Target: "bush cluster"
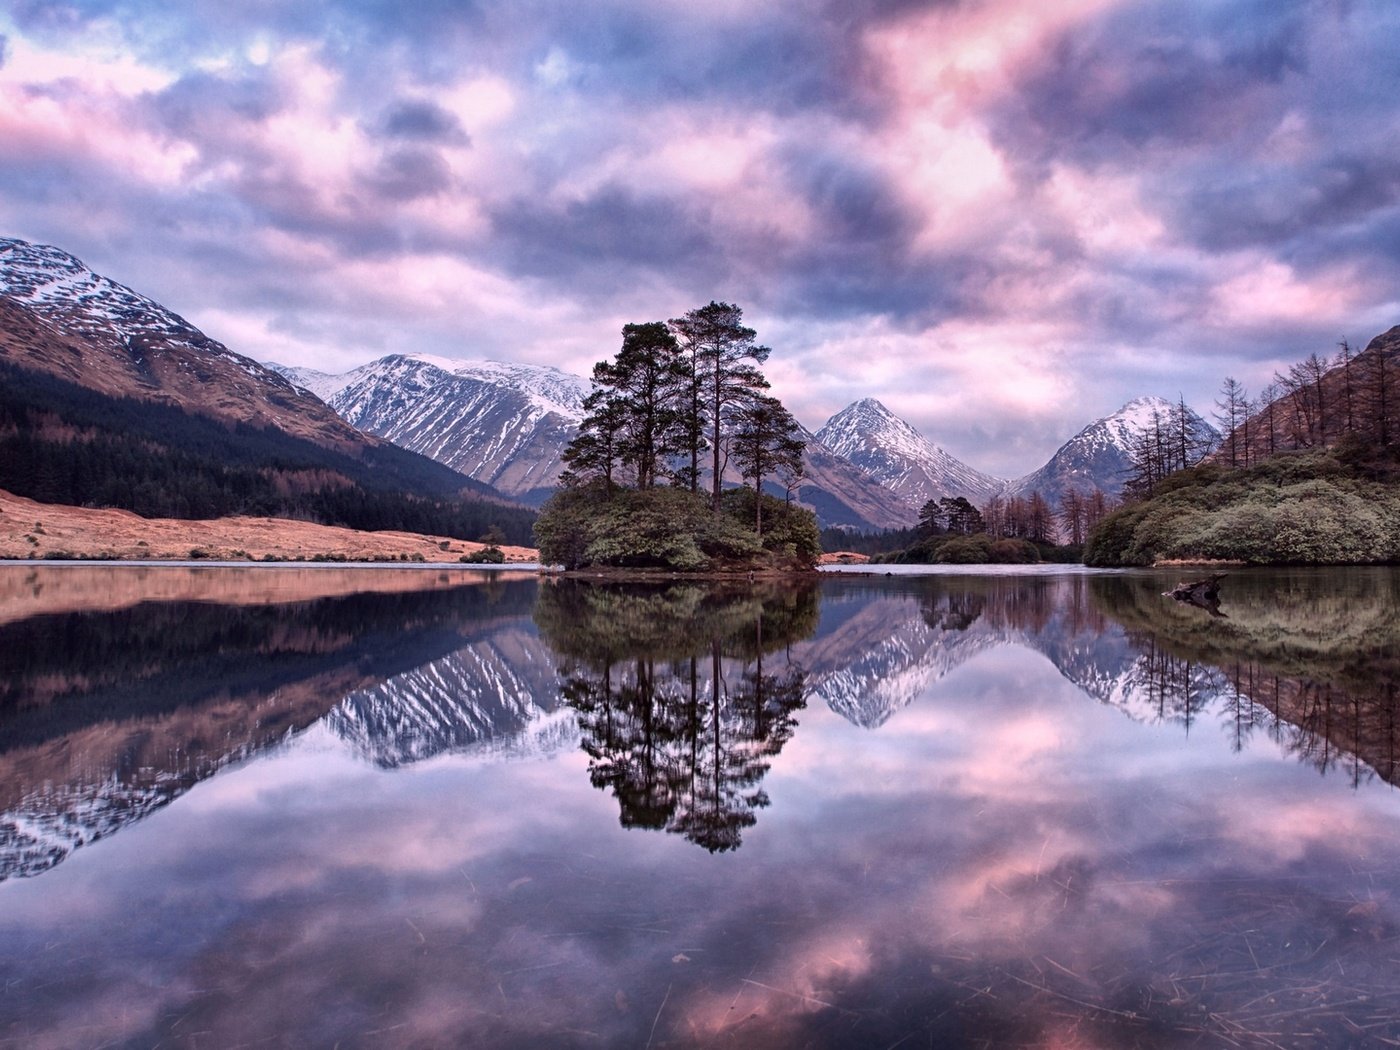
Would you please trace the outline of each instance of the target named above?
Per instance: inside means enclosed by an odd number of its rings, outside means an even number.
[[[601,566],[695,572],[729,568],[812,568],[820,552],[818,532],[812,513],[764,495],[764,531],[761,539],[751,526],[754,510],[752,489],[727,493],[720,515],[712,511],[709,498],[676,488],[624,489],[588,484],[560,490],[543,506],[535,526],[535,539],[542,561],[572,569]]]
[[[1214,464],[1182,471],[1166,480],[1153,497],[1111,513],[1089,537],[1084,553],[1085,564],[1099,566],[1148,565],[1162,559],[1223,559],[1258,564],[1356,564],[1400,562],[1400,486],[1360,476],[1332,451],[1280,455],[1246,470],[1229,470]]]

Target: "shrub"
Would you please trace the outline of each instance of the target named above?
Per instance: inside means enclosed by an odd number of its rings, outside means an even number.
[[[748,525],[753,513],[752,491],[726,494],[723,513],[715,515],[707,497],[679,489],[659,488],[642,491],[615,488],[610,494],[598,483],[561,490],[546,502],[536,522],[535,537],[543,561],[574,569],[589,565],[691,571],[740,566],[766,566],[781,562],[811,567],[820,551],[819,535],[811,513],[764,496],[765,529],[762,541]]]
[[[1083,553],[1086,565],[1147,565],[1160,558],[1206,558],[1239,560],[1256,564],[1351,564],[1400,560],[1400,492],[1394,485],[1359,476],[1333,453],[1283,454],[1247,470],[1228,471],[1215,467],[1180,472],[1152,499],[1124,508],[1105,518],[1091,535]]]
[[[474,552],[462,555],[459,559],[459,563],[482,564],[501,564],[505,562],[505,554],[497,547],[486,547]]]

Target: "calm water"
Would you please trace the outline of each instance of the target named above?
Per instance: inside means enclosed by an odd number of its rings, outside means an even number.
[[[1173,575],[830,576],[807,588],[616,587],[468,571],[8,567],[0,568],[0,1040],[3,1047],[1180,1046],[1392,1045],[1400,1036],[1400,748],[1400,571],[1240,573],[1226,580],[1218,610],[1162,598]]]

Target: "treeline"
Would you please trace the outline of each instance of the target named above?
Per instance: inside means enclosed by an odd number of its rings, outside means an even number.
[[[1180,401],[1166,416],[1155,411],[1149,423],[1138,435],[1131,450],[1132,466],[1124,491],[1129,500],[1149,498],[1170,475],[1210,459],[1232,468],[1252,467],[1279,453],[1332,447],[1346,440],[1384,450],[1400,440],[1400,388],[1400,366],[1394,356],[1400,341],[1400,329],[1378,337],[1359,355],[1344,339],[1333,356],[1313,354],[1274,375],[1255,396],[1233,376],[1225,377],[1216,400],[1214,417],[1221,430],[1217,436]]]
[[[1255,398],[1234,377],[1226,377],[1216,404],[1224,438],[1218,459],[1230,466],[1250,466],[1277,452],[1334,446],[1349,435],[1384,449],[1400,441],[1400,366],[1395,352],[1400,343],[1400,328],[1377,337],[1358,355],[1345,339],[1340,342],[1335,356],[1311,354],[1285,371],[1276,373]]]
[[[41,502],[126,509],[147,517],[205,519],[236,514],[285,517],[366,530],[398,529],[475,540],[494,525],[503,530],[509,543],[529,544],[532,512],[484,497],[491,490],[441,465],[388,444],[365,447],[362,460],[277,431],[195,415],[173,405],[111,397],[45,374],[0,364],[0,488]]]
[[[597,363],[579,432],[563,454],[562,489],[543,506],[535,534],[543,559],[573,568],[595,564],[692,570],[753,560],[766,552],[795,564],[813,564],[819,551],[815,519],[790,500],[804,470],[802,429],[780,401],[767,393],[770,385],[759,367],[771,352],[742,321],[742,310],[729,303],[711,302],[676,319],[623,326],[621,348],[612,360]],[[725,492],[723,481],[730,468],[746,483],[739,492]],[[778,501],[764,491],[776,485],[787,497]]]
[[[1113,509],[1114,502],[1104,491],[1070,489],[1055,506],[1037,491],[1027,496],[993,496],[979,509],[963,496],[928,500],[921,509],[919,523],[913,529],[877,536],[850,537],[843,545],[840,536],[831,536],[840,548],[868,554],[880,560],[901,563],[1014,563],[1076,560],[1087,533]]]
[[[1124,498],[1128,500],[1147,498],[1162,480],[1174,473],[1202,461],[1216,449],[1219,436],[1202,418],[1187,408],[1181,397],[1164,415],[1155,406],[1147,423],[1133,438],[1129,451],[1131,467],[1123,488]]]
[[[1090,532],[1084,555],[1087,564],[1108,566],[1151,563],[1161,559],[1219,559],[1261,564],[1350,564],[1400,561],[1400,429],[1394,416],[1400,327],[1372,341],[1364,352],[1356,355],[1344,340],[1333,359],[1314,354],[1275,376],[1255,401],[1233,377],[1225,379],[1217,406],[1224,435],[1216,449],[1157,460],[1156,434],[1146,434],[1125,505]]]

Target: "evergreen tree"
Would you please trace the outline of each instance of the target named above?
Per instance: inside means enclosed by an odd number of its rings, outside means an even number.
[[[690,458],[689,481],[693,491],[697,489],[702,420],[709,430],[708,441],[712,456],[712,508],[719,512],[723,470],[722,438],[736,411],[769,386],[758,366],[768,358],[771,349],[757,344],[755,330],[742,325],[742,310],[735,305],[713,301],[707,306],[695,309],[669,323],[693,365],[694,376],[690,403],[685,414]]]
[[[560,480],[567,487],[572,487],[596,478],[603,480],[605,493],[610,494],[620,480],[618,476],[625,439],[626,405],[608,389],[608,364],[601,362],[595,366],[593,376],[595,388],[584,401],[585,415],[579,425],[579,432],[560,457],[568,465]]]
[[[685,451],[682,403],[690,373],[676,340],[663,322],[624,325],[622,346],[613,363],[596,366],[593,382],[601,384],[620,419],[619,457],[630,464],[638,489],[652,488],[666,471],[666,460]]]
[[[764,479],[778,474],[792,480],[802,477],[805,442],[800,436],[801,427],[776,397],[757,395],[736,410],[732,453],[742,477],[752,483],[756,495],[761,496]],[[762,498],[755,498],[755,532],[762,537]]]

